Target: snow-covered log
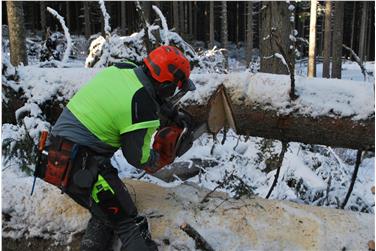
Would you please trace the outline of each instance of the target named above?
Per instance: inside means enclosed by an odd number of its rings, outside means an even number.
[[[231,100],[231,104],[235,119],[238,134],[283,140],[287,142],[293,141],[311,144],[319,144],[339,147],[368,150],[374,148],[374,95],[373,86],[366,82],[332,79],[308,78],[296,77],[296,94],[300,97],[292,102],[289,97],[290,80],[288,75],[280,75],[260,73],[254,74],[246,72],[244,73],[218,74],[192,74],[192,78],[197,86],[197,90],[184,96],[181,101],[183,106],[192,113],[197,124],[206,121],[208,113],[208,101],[220,84],[224,85]],[[37,103],[41,108],[46,116],[47,121],[53,124],[67,100],[100,69],[61,69],[54,71],[50,69],[39,69],[35,72],[31,67],[19,68],[20,79],[16,85],[13,80],[6,83],[11,87],[14,85],[25,92],[21,97],[25,97],[29,103]],[[15,105],[9,104],[4,108],[20,108],[19,104]],[[14,114],[15,110],[2,110],[7,114]],[[20,102],[12,99],[8,102]]]
[[[127,179],[126,185],[132,196],[140,213],[147,215],[151,226],[152,237],[158,244],[161,250],[195,250],[195,241],[179,228],[184,223],[189,224],[216,250],[368,250],[368,242],[374,238],[374,215],[326,208],[322,208],[296,204],[291,202],[242,197],[241,199],[235,200],[220,192],[212,192],[205,203],[200,201],[210,192],[191,184],[182,184],[176,187],[166,188],[156,185]],[[10,241],[6,237],[38,237],[52,238],[63,241],[72,234],[83,231],[90,215],[65,195],[61,195],[58,190],[49,185],[37,183],[36,192],[31,198],[28,189],[24,188],[28,183],[31,187],[32,177],[26,178],[22,185],[16,184],[10,187],[4,187],[3,194],[12,192],[12,196],[6,196],[3,200],[3,245]],[[70,246],[71,250],[77,250],[76,246]],[[34,239],[27,239],[28,244]]]
[[[279,75],[259,73],[254,75],[238,74],[220,75],[198,79],[197,91],[184,97],[183,107],[194,116],[194,121],[199,125],[207,120],[210,106],[207,102],[217,87],[215,83],[222,82],[227,89],[227,93],[231,100],[231,106],[238,134],[275,139],[287,142],[300,142],[308,144],[319,144],[338,147],[369,150],[374,148],[374,97],[373,86],[368,83],[330,79],[330,80],[315,78],[308,79],[304,78],[298,78],[296,87],[299,98],[293,102],[289,98],[289,80],[287,75]]]

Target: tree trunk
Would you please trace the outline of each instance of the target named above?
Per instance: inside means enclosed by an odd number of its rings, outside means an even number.
[[[333,32],[333,40],[332,61],[332,78],[341,78],[342,55],[342,53],[343,33],[344,11],[344,2],[337,1],[336,3],[335,1],[334,17]]]
[[[227,13],[227,3],[226,1],[222,1],[221,4],[221,38],[222,48],[228,49],[228,32]],[[225,68],[228,69],[228,54],[227,49],[224,53],[225,59]]]
[[[151,1],[141,1],[142,7],[144,12],[145,20],[146,22],[150,23],[151,17]]]
[[[246,25],[246,49],[245,56],[247,65],[249,65],[249,64],[251,60],[251,55],[253,47],[253,2],[251,1],[247,2],[246,3],[246,16],[247,20]]]
[[[72,30],[71,14],[71,4],[68,0],[66,3],[66,17],[67,25],[68,29],[72,31],[73,29]]]
[[[281,74],[288,74],[288,70],[286,66],[282,63],[280,59],[272,57],[276,53],[281,53],[276,44],[276,38],[286,53],[289,51],[290,43],[291,42],[289,37],[291,33],[292,29],[292,24],[290,21],[290,13],[288,9],[288,4],[285,2],[274,1],[268,2],[266,1],[261,3],[265,8],[262,7],[261,20],[260,49],[261,56],[261,60],[260,71],[263,72]],[[272,30],[279,37],[272,36]],[[293,58],[290,54],[290,57],[293,61]]]
[[[127,34],[126,29],[126,3],[123,1],[121,1],[121,7],[120,5],[121,11],[120,17],[121,15],[120,26],[121,32],[124,36],[125,35]]]
[[[349,118],[335,118],[327,116],[313,117],[295,114],[283,115],[271,110],[264,110],[257,104],[232,104],[231,106],[237,129],[237,134],[250,136],[268,138],[288,142],[299,142],[307,144],[316,144],[355,149],[374,149],[374,135],[375,122],[373,118],[360,121],[356,121]],[[193,121],[198,124],[207,121],[209,109],[206,105],[200,105],[195,104],[191,105],[187,105],[186,110],[193,115]]]
[[[315,77],[316,75],[316,66],[315,68],[316,62],[316,33],[317,13],[317,0],[311,0],[310,17],[310,23],[309,44],[309,51],[308,72],[308,77]]]
[[[193,38],[194,38],[193,33],[193,17],[192,2],[190,1],[188,2],[188,6],[189,22],[189,35]]]
[[[179,17],[178,15],[179,21],[179,27],[180,35],[184,37],[185,36],[184,21],[185,17],[184,16],[184,2],[182,1],[180,2],[179,3]]]
[[[330,78],[330,62],[331,40],[331,1],[329,0],[325,2],[325,22],[324,41],[323,62],[323,73],[322,77],[326,78]]]
[[[46,39],[45,35],[46,27],[47,29],[46,24],[46,6],[44,1],[41,1],[40,4],[40,14],[41,18],[40,22],[41,26],[41,29],[43,33],[43,39]]]
[[[209,12],[210,14],[209,27],[209,49],[213,48],[214,46],[214,1],[210,1],[209,4],[210,4],[210,8]]]
[[[90,15],[90,11],[89,2],[85,1],[83,2],[84,10],[84,30],[85,38],[87,39],[91,36],[91,32]]]
[[[19,1],[7,1],[6,3],[9,32],[10,54],[10,60],[13,66],[17,66],[23,63],[24,65],[28,65],[27,58],[26,43],[25,36],[24,19],[23,6],[23,2]]]
[[[360,29],[359,48],[359,52],[358,54],[361,60],[361,62],[363,62],[365,54],[366,33],[367,25],[367,2],[365,1],[363,2],[362,3],[362,10],[361,25]]]
[[[354,46],[354,41],[355,35],[354,37],[355,26],[356,12],[356,8],[357,2],[354,1],[353,6],[352,20],[351,31],[351,35],[350,40],[351,40],[350,44],[350,48],[354,50],[353,44]]]
[[[173,1],[173,16],[175,31],[178,33],[180,33],[179,16],[179,10],[178,1]]]

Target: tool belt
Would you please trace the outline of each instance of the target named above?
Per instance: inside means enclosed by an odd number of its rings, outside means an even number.
[[[48,155],[42,153],[41,159],[40,163],[36,166],[35,176],[40,178],[49,183],[58,187],[64,191],[64,190],[68,185],[74,161],[78,151],[78,145],[72,142],[61,137],[57,137],[51,136],[50,140],[51,142],[48,148]]]

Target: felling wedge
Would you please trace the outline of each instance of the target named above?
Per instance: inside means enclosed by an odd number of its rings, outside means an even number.
[[[205,122],[194,127],[187,132],[186,135],[182,135],[182,139],[178,147],[176,156],[181,156],[191,148],[193,141],[200,137],[202,134],[207,133],[216,134],[223,128],[232,128],[236,133],[236,124],[231,106],[230,100],[223,85],[220,85],[214,93],[209,100],[208,105],[209,109],[208,118]]]

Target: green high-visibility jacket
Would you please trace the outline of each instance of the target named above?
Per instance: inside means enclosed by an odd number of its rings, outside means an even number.
[[[154,102],[136,75],[133,69],[123,69],[112,66],[101,71],[75,94],[68,104],[67,107],[84,126],[100,140],[116,148],[121,147],[120,138],[122,134],[141,129],[147,129],[147,135],[149,142],[152,134],[160,124],[156,111]],[[144,151],[149,151],[149,147],[145,144],[143,148],[143,163],[147,160],[146,156],[150,156]]]

